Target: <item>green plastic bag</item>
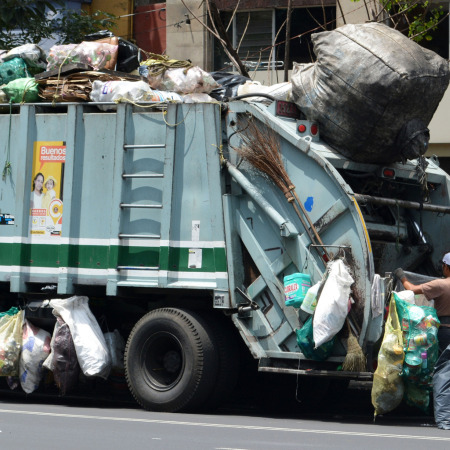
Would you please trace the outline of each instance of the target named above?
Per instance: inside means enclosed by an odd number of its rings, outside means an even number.
[[[34,78],[19,78],[8,83],[3,89],[3,90],[11,101],[14,103],[28,103],[37,102],[39,99],[39,95],[38,86]]]
[[[430,404],[429,395],[432,388],[432,376],[439,353],[439,349],[437,337],[437,331],[440,324],[435,309],[431,307],[415,305],[401,299],[393,292],[396,301],[399,320],[402,331],[403,343],[405,351],[405,362],[402,373],[406,388],[405,398],[408,405],[416,407],[428,413]]]
[[[17,57],[5,62],[0,63],[0,85],[7,84],[11,81],[20,78],[30,77],[27,66],[25,62],[22,58]]]
[[[300,329],[296,330],[297,339],[297,343],[306,358],[318,361],[322,361],[327,359],[331,355],[335,343],[336,337],[327,342],[326,342],[316,349],[314,348],[315,344],[313,338],[313,316],[310,316],[308,319]]]

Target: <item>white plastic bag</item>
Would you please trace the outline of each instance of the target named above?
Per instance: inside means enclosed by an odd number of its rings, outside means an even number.
[[[350,293],[350,286],[355,282],[341,259],[329,263],[329,274],[319,298],[315,313],[313,320],[313,335],[316,348],[333,338],[340,330],[344,324],[345,319],[348,313],[348,305]]]
[[[112,363],[112,369],[124,369],[124,358],[125,342],[117,329],[112,332],[108,332],[104,334],[105,339],[108,348]]]
[[[43,371],[42,369],[43,363],[50,353],[50,345],[51,335],[46,331],[33,325],[26,319],[23,328],[23,341],[19,367],[19,375],[22,388],[26,393],[31,393],[38,388],[43,376]]]
[[[155,89],[177,92],[181,94],[198,93],[209,93],[214,89],[219,87],[219,85],[210,74],[204,71],[199,66],[195,66],[188,69],[184,68],[180,68],[168,69],[162,74],[155,76],[149,75],[148,80],[151,87]]]
[[[95,102],[113,102],[122,100],[122,99],[136,102],[143,99],[143,97],[151,91],[150,86],[145,81],[113,81],[103,82],[96,79],[93,83],[92,90],[90,94],[91,100]],[[115,105],[98,105],[98,108],[104,111],[113,110],[117,109]]]
[[[279,83],[269,86],[262,85],[260,82],[254,81],[247,81],[238,87],[237,94],[238,96],[247,94],[252,93],[264,93],[272,96],[278,100],[289,101],[292,91],[292,86],[291,82],[285,82]],[[270,100],[264,97],[249,97],[242,100],[250,102],[270,102]]]
[[[79,364],[83,373],[87,376],[98,376],[107,379],[111,368],[111,360],[106,342],[97,320],[90,310],[88,304],[88,298],[84,296],[74,296],[67,299],[54,299],[50,301],[50,304],[68,325],[73,339]]]

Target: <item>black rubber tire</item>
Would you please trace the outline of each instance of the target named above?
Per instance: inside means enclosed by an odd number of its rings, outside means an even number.
[[[240,363],[240,347],[241,343],[238,339],[238,331],[232,323],[231,318],[224,317],[216,313],[205,316],[211,326],[213,333],[214,343],[219,360],[218,372],[214,387],[210,396],[204,405],[203,409],[208,410],[213,410],[222,405],[225,401],[229,399],[237,383],[239,377]]]
[[[202,406],[212,392],[217,376],[219,358],[215,350],[211,329],[205,320],[199,315],[191,311],[173,308],[153,310],[140,319],[131,332],[125,350],[125,369],[127,382],[133,396],[142,407],[149,410],[167,412],[192,411]]]

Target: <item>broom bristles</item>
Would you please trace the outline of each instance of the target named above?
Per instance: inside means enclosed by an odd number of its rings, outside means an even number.
[[[366,370],[366,358],[356,338],[353,334],[350,325],[347,320],[347,322],[349,333],[347,344],[347,354],[344,361],[342,365],[342,371],[358,372],[362,372]]]

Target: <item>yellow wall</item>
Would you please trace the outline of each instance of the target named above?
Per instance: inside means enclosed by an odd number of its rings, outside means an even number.
[[[92,0],[92,4],[83,4],[82,8],[91,14],[97,10],[102,11],[119,16],[128,15],[133,13],[134,5],[134,0]],[[133,30],[132,29],[133,19],[132,15],[127,17],[122,17],[116,21],[117,26],[112,30],[114,34],[128,40],[132,39]]]

